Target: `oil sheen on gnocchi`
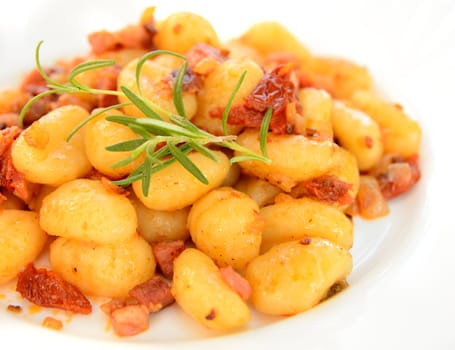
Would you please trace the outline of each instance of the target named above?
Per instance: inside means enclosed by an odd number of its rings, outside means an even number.
[[[251,311],[283,317],[307,312],[349,284],[349,275],[356,265],[350,253],[356,239],[353,215],[368,221],[389,214],[388,201],[411,190],[420,178],[419,158],[422,130],[402,105],[381,95],[366,67],[346,58],[321,56],[306,46],[282,24],[270,20],[254,24],[237,37],[223,42],[210,20],[195,13],[180,11],[163,18],[155,17],[155,7],[145,9],[138,21],[114,32],[104,30],[88,34],[90,51],[43,68],[50,78],[62,84],[69,82],[71,70],[80,63],[101,59],[115,60],[116,64],[80,74],[77,82],[101,93],[48,94],[32,105],[20,125],[19,114],[28,101],[48,89],[45,80],[36,69],[29,72],[18,85],[0,93],[0,293],[16,283],[26,287],[23,297],[38,296],[32,303],[69,310],[66,305],[77,302],[66,293],[39,289],[29,280],[42,277],[88,300],[99,309],[115,334],[124,337],[146,332],[156,312],[165,312],[168,305],[181,310],[202,327],[228,333],[253,328]],[[182,100],[186,118],[198,128],[220,138],[226,133],[241,146],[268,157],[270,164],[256,160],[231,162],[243,152],[224,149],[218,144],[208,144],[213,157],[192,150],[186,157],[206,176],[207,184],[198,180],[178,161],[150,175],[150,185],[145,193],[142,178],[123,188],[111,183],[132,175],[145,160],[141,155],[127,165],[113,166],[134,153],[128,150],[113,152],[106,147],[142,137],[137,129],[109,121],[109,116],[147,117],[124,94],[125,87],[141,95],[165,122],[180,111],[174,103],[174,83],[185,58],[188,65],[183,77]],[[40,276],[24,276],[31,263],[40,268]],[[68,141],[69,133],[88,117],[89,121]],[[261,130],[267,109],[272,111],[268,129]],[[141,61],[142,55],[161,49],[163,53]]]

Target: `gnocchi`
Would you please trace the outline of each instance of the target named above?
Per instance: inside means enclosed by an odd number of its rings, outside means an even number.
[[[193,152],[188,155],[189,159],[199,167],[208,180],[208,184],[206,185],[200,182],[179,163],[175,162],[161,171],[156,173],[151,176],[150,187],[146,197],[142,192],[142,181],[137,181],[133,183],[133,188],[136,195],[143,204],[150,209],[168,211],[172,211],[182,209],[192,204],[203,195],[212,189],[217,187],[223,182],[229,171],[229,160],[223,152],[217,151],[215,153],[219,160],[219,164],[199,153]]]
[[[137,227],[137,217],[134,207],[127,198],[111,191],[98,180],[78,179],[61,186],[44,198],[40,211],[40,225],[47,232],[52,235],[103,244],[114,243],[128,239],[135,235]]]
[[[113,32],[102,31],[89,34],[91,53],[30,72],[18,88],[0,92],[0,286],[17,279],[22,297],[40,304],[39,298],[60,301],[50,306],[78,312],[77,302],[50,289],[19,282],[38,272],[61,288],[81,293],[81,300],[110,300],[101,306],[117,336],[129,336],[146,331],[155,313],[173,303],[206,329],[222,331],[244,330],[255,326],[254,312],[276,316],[287,316],[310,310],[331,295],[336,286],[346,285],[354,265],[350,250],[355,244],[353,215],[369,220],[389,214],[388,200],[410,190],[420,178],[419,155],[423,130],[399,105],[386,100],[375,91],[375,83],[367,68],[350,60],[317,55],[280,23],[269,21],[257,23],[237,37],[223,43],[209,20],[191,12],[177,12],[157,21],[154,6],[145,10],[138,23]],[[45,268],[35,269],[30,263],[50,266],[51,272]],[[89,301],[83,313],[92,311]],[[115,60],[96,62],[91,59]]]
[[[261,251],[264,252],[276,245],[287,241],[291,241],[308,237],[317,237],[325,239],[348,250],[353,246],[353,225],[343,212],[332,206],[309,198],[303,198],[295,199],[291,198],[265,207],[261,209],[261,216],[265,221],[262,239]]]
[[[192,239],[196,247],[213,259],[220,267],[229,265],[240,270],[244,269],[249,262],[259,254],[263,224],[262,220],[259,215],[259,208],[256,202],[248,196],[231,188],[225,187],[211,191],[199,200],[192,207],[188,219],[188,225]],[[235,218],[234,222],[231,218]]]
[[[35,122],[26,130],[21,134],[13,145],[11,151],[14,166],[23,173],[28,181],[36,183],[57,186],[69,181],[86,175],[91,170],[91,165],[86,155],[84,148],[84,130],[77,134],[68,142],[65,141],[69,134],[76,125],[85,119],[88,115],[87,111],[77,106],[65,106],[56,109],[50,112],[45,116]]]
[[[192,248],[189,248],[182,252],[175,261],[174,274],[172,288],[172,292],[178,304],[182,307],[185,312],[208,328],[212,329],[227,330],[240,327],[246,324],[250,318],[250,312],[247,305],[236,292],[231,289],[222,278],[219,269],[211,259],[200,251]]]
[[[0,257],[0,286],[14,279],[21,269],[36,259],[44,247],[48,236],[39,225],[39,218],[37,214],[29,211],[14,209],[5,209],[0,211]]]
[[[318,304],[334,283],[345,278],[352,271],[352,257],[347,250],[323,239],[317,238],[305,238],[301,240],[283,243],[275,246],[266,253],[258,257],[249,264],[245,276],[250,283],[253,291],[251,301],[255,308],[264,313],[274,315],[291,315],[308,310]]]
[[[130,238],[114,244],[99,244],[92,242],[63,237],[59,237],[51,243],[49,253],[49,260],[53,270],[60,274],[63,278],[79,288],[83,292],[89,295],[115,298],[126,297],[133,287],[150,279],[154,274],[156,263],[150,246],[141,236],[135,235]]]

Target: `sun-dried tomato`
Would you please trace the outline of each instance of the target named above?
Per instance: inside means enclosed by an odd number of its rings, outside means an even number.
[[[421,176],[419,165],[419,158],[417,154],[406,159],[397,158],[392,160],[392,162],[388,165],[385,173],[382,173],[377,176],[381,191],[383,195],[386,199],[391,199],[409,190],[417,183]]]
[[[87,314],[91,313],[92,309],[90,302],[75,286],[64,280],[54,272],[43,268],[36,269],[33,264],[28,264],[24,270],[19,273],[17,283],[16,289],[23,297],[39,306],[52,307],[83,314]]]
[[[272,116],[269,129],[272,133],[279,134],[285,134],[292,130],[289,125],[286,115],[286,107],[290,104],[294,103],[297,112],[301,113],[302,109],[297,96],[297,85],[293,82],[291,65],[287,65],[277,67],[273,70],[264,74],[263,78],[259,82],[252,92],[245,98],[244,104],[233,106],[230,111],[228,118],[228,123],[232,125],[242,125],[248,127],[259,128],[262,122],[265,113],[268,108],[272,106]],[[221,118],[223,113],[224,108],[216,108],[208,113],[212,117]]]
[[[341,180],[337,177],[332,175],[325,175],[304,182],[303,184],[308,193],[309,196],[317,199],[323,202],[332,203],[337,203],[340,205],[345,205],[353,203],[354,198],[349,195],[348,191],[351,189],[352,185]]]

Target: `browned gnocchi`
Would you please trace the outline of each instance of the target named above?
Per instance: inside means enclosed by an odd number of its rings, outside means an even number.
[[[283,25],[272,21],[259,22],[234,39],[224,43],[208,19],[190,12],[178,12],[156,20],[154,6],[145,10],[139,22],[114,32],[102,31],[89,34],[90,52],[76,59],[42,69],[37,45],[38,69],[25,77],[19,88],[0,93],[0,286],[26,279],[23,271],[45,275],[49,282],[91,301],[110,300],[101,307],[117,336],[131,336],[147,330],[149,317],[173,303],[206,329],[222,331],[242,330],[253,327],[254,309],[261,314],[287,316],[308,311],[330,296],[334,286],[347,285],[356,262],[350,254],[355,241],[354,214],[370,220],[389,213],[387,201],[412,189],[420,178],[419,159],[422,130],[401,105],[387,101],[376,92],[374,80],[366,67],[346,59],[317,55]],[[17,289],[30,303],[88,314],[92,307],[80,311],[78,303],[37,284]],[[30,264],[49,266],[52,271],[30,268]]]

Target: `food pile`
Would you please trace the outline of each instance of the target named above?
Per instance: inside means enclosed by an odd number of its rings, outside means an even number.
[[[389,214],[388,200],[410,190],[419,179],[420,126],[406,114],[402,106],[384,99],[376,90],[368,69],[345,59],[317,56],[301,44],[285,27],[275,22],[257,23],[236,39],[221,43],[212,25],[202,16],[186,12],[173,13],[162,20],[155,19],[153,7],[145,10],[139,22],[116,32],[101,31],[88,35],[91,53],[42,68],[38,53],[47,46],[38,43],[36,68],[25,76],[19,87],[0,92],[0,286],[13,281],[22,297],[40,306],[57,308],[80,314],[91,314],[94,296],[110,299],[100,306],[118,336],[130,336],[146,331],[153,315],[174,302],[194,319],[210,329],[231,330],[248,325],[251,308],[270,315],[292,315],[307,311],[343,288],[352,269],[353,215],[371,219]],[[49,266],[37,266],[36,259],[48,253]]]

